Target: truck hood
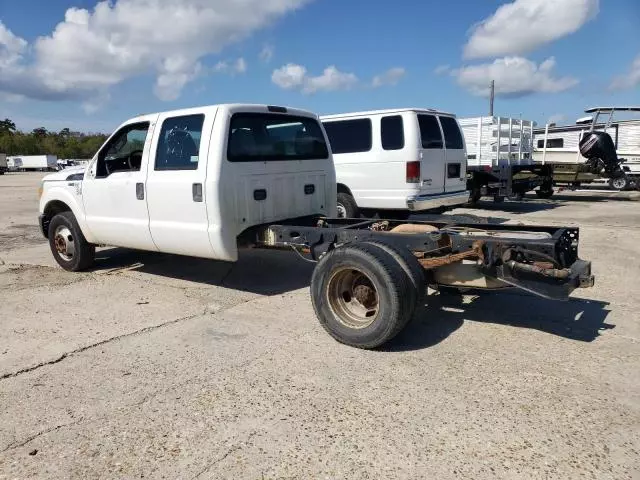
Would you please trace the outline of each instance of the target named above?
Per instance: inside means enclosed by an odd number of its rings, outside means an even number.
[[[71,175],[84,174],[87,167],[81,165],[67,168],[58,172],[53,173],[45,176],[42,181],[63,181],[70,180],[69,178]],[[73,178],[74,181],[81,180],[83,178]]]

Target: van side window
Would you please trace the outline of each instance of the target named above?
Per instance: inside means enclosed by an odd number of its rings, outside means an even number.
[[[443,142],[439,124],[435,116],[419,114],[418,119],[421,138],[422,148],[427,149],[443,149]]]
[[[113,136],[105,147],[99,152],[96,168],[96,178],[103,178],[108,176],[113,173],[120,171],[139,171],[141,167],[142,157],[144,147],[149,127],[149,122],[143,122],[139,123],[131,124],[125,126]]]
[[[371,150],[372,146],[372,125],[370,119],[354,119],[352,120],[330,121],[323,122],[323,124],[328,136],[332,151],[335,154],[348,153],[367,152]]]
[[[564,144],[563,138],[557,138],[553,139],[548,139],[546,143],[546,147],[549,148],[563,148]],[[537,141],[537,148],[544,148],[544,139]]]
[[[404,140],[403,121],[402,116],[398,115],[386,116],[381,118],[381,142],[384,150],[399,150],[404,148]]]
[[[445,141],[445,145],[447,149],[464,149],[464,141],[457,122],[454,118],[441,116],[439,117],[442,127],[444,133]]]
[[[196,114],[169,118],[164,120],[160,133],[155,162],[155,170],[196,170],[198,166],[200,145],[203,124],[204,122],[204,114]]]

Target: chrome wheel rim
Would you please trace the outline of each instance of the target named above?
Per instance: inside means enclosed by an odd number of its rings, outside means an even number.
[[[334,272],[329,281],[327,290],[328,298],[328,303],[334,315],[344,326],[354,329],[361,329],[370,326],[376,319],[379,313],[379,297],[376,287],[367,275],[356,269],[345,267]]]
[[[54,235],[54,243],[57,254],[65,261],[69,261],[73,259],[75,251],[75,244],[73,236],[69,228],[63,225],[61,225],[56,228]]]

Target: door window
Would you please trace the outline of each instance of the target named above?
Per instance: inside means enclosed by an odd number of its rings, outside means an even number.
[[[171,117],[164,120],[160,133],[157,150],[155,164],[155,170],[194,170],[198,169],[200,145],[204,120],[204,114],[197,114],[175,117]]]
[[[429,115],[424,115],[420,114],[418,117],[419,126],[421,138],[422,148],[427,149],[443,149],[443,142],[439,124],[435,116]]]
[[[139,171],[141,167],[142,157],[144,147],[149,127],[149,122],[143,122],[125,126],[113,136],[106,146],[102,149],[98,156],[96,171],[96,178],[103,178],[118,171]]]
[[[447,149],[464,149],[464,141],[457,122],[454,118],[448,117],[439,117],[442,127],[444,134],[445,141],[445,145]]]

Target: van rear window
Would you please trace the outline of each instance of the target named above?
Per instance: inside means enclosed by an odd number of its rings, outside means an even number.
[[[435,116],[419,114],[418,117],[422,148],[427,149],[443,149],[443,142],[439,124]]]
[[[445,140],[445,145],[447,149],[464,149],[464,143],[462,135],[459,127],[457,121],[453,118],[449,117],[439,116],[444,134]]]
[[[329,155],[325,139],[318,121],[312,118],[271,113],[235,113],[231,118],[227,150],[227,159],[232,162],[275,161],[327,159]]]

